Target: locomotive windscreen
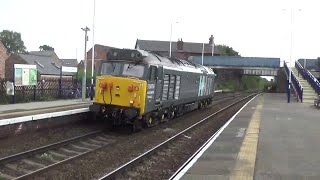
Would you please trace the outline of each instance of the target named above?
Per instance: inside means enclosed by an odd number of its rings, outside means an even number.
[[[121,76],[125,76],[142,78],[144,74],[145,68],[145,66],[140,64],[127,63],[111,62],[104,62],[103,64],[102,62],[101,68],[100,75],[106,75]]]

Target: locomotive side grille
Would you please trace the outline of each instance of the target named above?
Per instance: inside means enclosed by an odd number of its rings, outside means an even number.
[[[179,99],[180,89],[181,76],[176,76],[176,83],[175,88],[174,99],[177,99],[175,100]]]
[[[170,81],[170,75],[166,74],[164,77],[163,82],[163,87],[162,100],[168,100],[168,92]]]
[[[174,94],[175,82],[175,75],[170,75],[170,80],[169,91],[169,95],[168,99],[171,100],[174,98]]]

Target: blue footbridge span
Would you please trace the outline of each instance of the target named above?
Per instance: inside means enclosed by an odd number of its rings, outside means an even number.
[[[288,95],[288,100],[293,95],[295,95],[295,100],[300,102],[309,103],[314,103],[314,98],[320,94],[320,59],[300,59],[296,61],[294,67],[289,67],[287,63],[283,63],[282,67],[280,58],[249,57],[229,56],[204,56],[202,59],[202,56],[193,56],[189,58],[192,61],[210,67],[216,71],[223,70],[236,71],[240,72],[240,75],[270,76],[275,77],[275,82],[280,86],[284,87]],[[290,75],[291,70],[291,78],[289,81]],[[288,86],[290,82],[291,86]]]

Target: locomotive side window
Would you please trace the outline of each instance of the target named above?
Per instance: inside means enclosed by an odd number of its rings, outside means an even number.
[[[154,81],[156,78],[156,73],[157,67],[154,66],[150,66],[150,74],[149,79],[150,81]]]

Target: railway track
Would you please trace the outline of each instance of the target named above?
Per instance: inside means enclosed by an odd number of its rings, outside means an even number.
[[[36,175],[38,173],[76,158],[78,158],[86,154],[116,142],[116,138],[112,136],[105,135],[102,131],[97,131],[90,133],[69,139],[37,148],[20,153],[5,157],[0,159],[0,179],[18,179],[25,178]]]
[[[70,139],[38,148],[21,153],[2,158],[0,160],[0,179],[16,179],[36,177],[49,171],[55,167],[71,160],[76,159],[81,159],[84,155],[97,150],[101,148],[111,144],[117,141],[115,137],[110,136],[106,136],[102,131],[97,131],[92,133]],[[233,99],[238,98],[243,95],[248,93],[237,93],[220,97],[215,100],[218,102],[225,101],[228,99]],[[174,140],[172,139],[162,145],[164,146]],[[181,132],[180,135],[178,134],[175,136],[181,136],[183,132]],[[128,167],[132,166],[134,163],[128,165]],[[151,154],[157,150],[155,150],[149,154]],[[136,161],[140,161],[139,157]],[[119,169],[119,172],[123,172],[123,171]],[[114,175],[109,176],[113,177]],[[158,147],[159,149],[162,147]]]
[[[154,157],[152,156],[156,156],[158,155],[163,156],[164,152],[172,150],[170,148],[174,148],[176,142],[176,144],[180,143],[185,140],[182,139],[191,138],[185,134],[189,134],[197,128],[199,128],[199,127],[210,119],[228,110],[232,107],[239,104],[240,103],[249,99],[258,94],[259,93],[253,93],[229,105],[210,115],[206,117],[189,127],[181,131],[175,135],[155,146],[149,150],[135,158],[120,166],[114,170],[108,173],[101,177],[100,178],[101,180],[104,179],[114,179],[118,178],[123,179],[131,178],[132,177],[129,173],[134,174],[131,170],[135,168],[136,169],[148,169],[146,168],[142,168],[142,166],[146,166],[146,167],[150,166],[150,162],[155,161],[151,159]],[[139,173],[136,173],[136,175],[133,175],[133,179],[137,178],[138,180],[139,176]],[[223,126],[224,122],[223,124],[219,127]],[[149,178],[153,178],[151,177],[149,176]],[[166,177],[162,177],[160,178],[164,178]]]

